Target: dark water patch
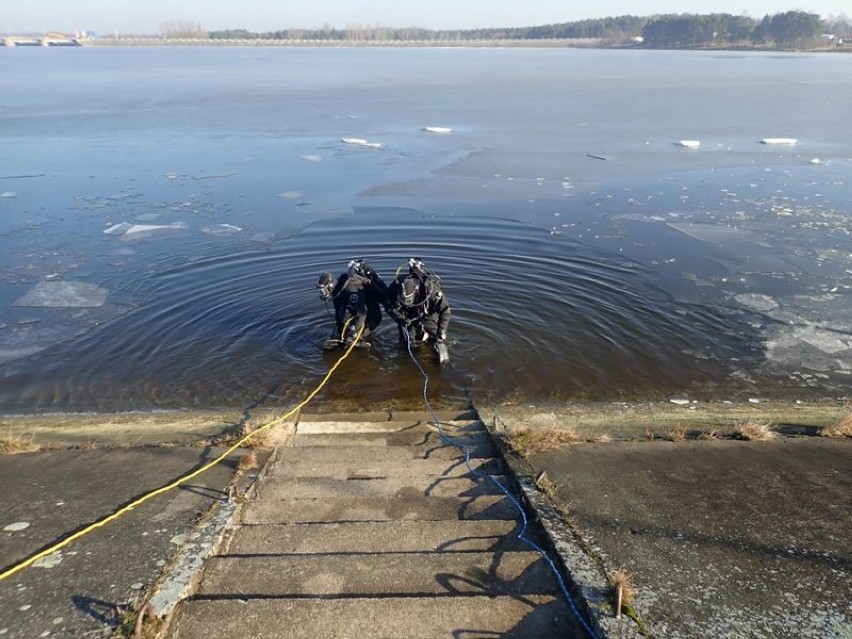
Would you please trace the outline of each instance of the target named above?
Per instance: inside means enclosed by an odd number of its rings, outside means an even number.
[[[286,239],[262,247],[192,260],[167,259],[134,294],[143,298],[126,315],[75,340],[50,348],[27,360],[9,363],[0,396],[2,410],[128,409],[242,405],[260,399],[279,403],[300,399],[318,383],[338,354],[323,353],[319,346],[333,328],[329,313],[317,297],[313,286],[319,272],[342,270],[350,257],[365,257],[388,281],[410,255],[422,256],[441,276],[454,313],[449,335],[452,366],[438,372],[425,345],[416,354],[431,374],[430,391],[438,401],[463,401],[467,398],[621,396],[727,384],[731,370],[756,357],[758,340],[744,316],[709,306],[678,303],[661,288],[658,276],[639,263],[531,225],[506,219],[458,216],[429,216],[413,209],[359,208],[355,215],[317,222]],[[395,327],[386,317],[376,333],[371,351],[353,353],[318,400],[347,400],[364,408],[417,402],[423,386],[419,373],[398,341]]]

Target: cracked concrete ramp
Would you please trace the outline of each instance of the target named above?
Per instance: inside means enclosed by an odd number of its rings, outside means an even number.
[[[515,494],[517,487],[476,413],[439,413],[444,434],[471,450],[471,465],[493,475],[494,481],[469,474],[462,451],[443,440],[428,414],[371,414],[360,416],[301,416],[293,439],[276,451],[272,465],[239,515],[222,548],[207,561],[194,593],[178,605],[167,630],[169,639],[208,639],[220,636],[248,636],[256,639],[333,637],[430,639],[442,637],[584,638],[546,561],[519,538],[518,510],[493,481]],[[541,531],[531,523],[525,535],[541,545]]]

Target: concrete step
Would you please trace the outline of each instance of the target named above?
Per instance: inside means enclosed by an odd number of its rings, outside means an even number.
[[[421,421],[417,420],[411,421],[394,419],[386,421],[362,422],[355,423],[346,421],[312,421],[308,422],[300,421],[295,431],[300,434],[308,435],[352,433],[396,433],[413,431],[422,432],[432,431],[441,432],[449,436],[471,433],[487,432],[483,424],[479,420],[469,421],[463,421],[441,422],[440,429],[432,422]]]
[[[506,497],[491,495],[468,498],[423,496],[422,492],[415,489],[409,492],[403,491],[393,497],[373,498],[354,498],[343,501],[316,499],[291,499],[285,493],[280,497],[269,495],[248,503],[243,513],[242,523],[252,524],[342,522],[353,521],[409,521],[515,519],[518,515],[516,506]]]
[[[533,594],[558,595],[558,586],[546,562],[534,551],[495,553],[488,552],[393,553],[328,555],[219,556],[208,559],[203,579],[195,598],[230,598],[333,596],[337,597],[442,596],[469,594],[496,596],[507,595],[524,596]]]
[[[216,601],[198,600],[185,602],[175,619],[172,636],[176,639],[210,639],[216,637],[250,637],[254,639],[302,639],[333,638],[384,639],[391,637],[411,639],[464,639],[506,637],[517,639],[578,639],[583,636],[575,630],[567,605],[553,597],[529,595],[521,598],[507,596],[487,597],[483,596],[426,598],[413,597],[372,599],[323,598],[319,599],[250,599]]]
[[[485,520],[481,521],[396,521],[277,525],[242,525],[234,530],[226,550],[220,555],[248,555],[357,553],[446,552],[481,551],[502,552],[516,550],[530,550],[529,546],[517,537],[521,529],[517,522],[508,520]],[[524,535],[540,545],[543,541],[532,534],[533,530],[527,529]]]
[[[438,459],[446,461],[464,460],[465,456],[457,447],[445,445],[415,446],[355,445],[348,442],[342,445],[320,445],[316,446],[304,445],[280,449],[279,459],[283,460],[322,461],[354,461],[371,463],[376,462],[382,463],[408,459]],[[485,444],[471,448],[470,455],[471,459],[492,458],[498,456],[492,444]]]
[[[404,494],[408,497],[415,493],[421,496],[447,497],[452,496],[468,498],[483,495],[500,495],[505,494],[500,485],[511,494],[517,494],[513,480],[505,476],[493,477],[493,479],[476,477],[446,477],[431,475],[422,476],[416,475],[407,477],[399,475],[387,478],[377,478],[363,477],[348,479],[342,479],[326,477],[307,477],[295,478],[277,474],[266,479],[260,487],[258,492],[259,498],[264,499],[275,496],[290,499],[305,499],[346,500],[354,498],[376,498],[391,497]]]
[[[332,459],[323,460],[285,459],[273,468],[270,476],[303,477],[325,477],[341,479],[370,479],[406,476],[429,477],[468,477],[470,472],[463,460],[452,461],[436,459],[402,459],[398,456],[394,459],[383,462],[364,460],[337,461],[334,455],[329,455]],[[508,468],[503,459],[474,458],[470,465],[476,472],[501,475],[508,473]]]
[[[357,412],[346,413],[338,412],[330,414],[322,413],[301,413],[298,417],[298,423],[329,422],[329,421],[344,422],[352,424],[361,424],[371,422],[397,421],[413,423],[424,423],[433,421],[435,416],[443,422],[478,421],[479,417],[477,412],[472,409],[460,409],[458,410],[439,410],[434,413],[427,411],[391,411]]]
[[[401,431],[389,432],[351,432],[311,434],[296,434],[292,445],[296,447],[311,446],[373,446],[431,448],[448,446],[457,447],[478,448],[487,447],[493,451],[493,442],[487,431],[476,433],[464,433],[450,436],[447,432],[442,438],[440,433],[427,428],[419,427]]]

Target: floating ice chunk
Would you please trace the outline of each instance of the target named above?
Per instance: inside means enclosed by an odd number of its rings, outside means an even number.
[[[126,222],[121,223],[112,225],[103,231],[104,234],[111,235],[124,235],[133,225]]]
[[[220,224],[213,226],[206,226],[201,229],[203,233],[217,237],[224,237],[236,234],[242,231],[241,227],[236,226],[229,224]]]
[[[359,138],[342,138],[342,142],[348,145],[360,146],[370,148],[380,148],[382,143],[374,142],[370,142],[365,139]]]
[[[44,281],[37,284],[28,292],[12,304],[12,306],[25,307],[47,307],[54,308],[73,307],[77,308],[96,307],[103,305],[110,291],[92,283],[60,281]]]
[[[768,295],[753,293],[744,293],[733,296],[735,300],[742,305],[755,311],[764,312],[774,310],[780,307],[779,303],[774,299]]]
[[[276,237],[276,232],[272,231],[267,231],[263,232],[259,232],[254,235],[250,238],[250,241],[259,242],[270,242]]]
[[[133,225],[124,233],[123,237],[129,239],[138,239],[156,234],[178,230],[185,230],[189,227],[183,222],[175,222],[167,225],[159,225],[137,224]]]
[[[834,354],[849,351],[852,347],[852,340],[845,340],[839,335],[833,331],[823,329],[816,326],[800,327],[793,331],[792,336],[810,345],[827,354]]]
[[[5,198],[15,198],[17,197],[17,193],[12,191],[8,191],[1,194],[0,193],[0,197]]]
[[[7,532],[16,532],[24,530],[32,524],[29,522],[21,522],[17,522],[4,526],[3,530]]]
[[[699,148],[701,144],[699,140],[679,140],[676,144],[682,147],[689,148]]]
[[[428,126],[424,128],[424,131],[432,133],[444,134],[452,132],[452,129],[447,127],[433,126]]]
[[[304,193],[300,191],[285,191],[287,192],[277,193],[277,197],[289,199],[295,199],[300,197],[304,195]]]
[[[816,165],[821,163],[821,160],[818,158],[813,158],[808,162],[811,164],[812,164]]]
[[[760,140],[761,144],[772,145],[786,145],[791,146],[797,144],[797,138],[765,138]]]
[[[307,161],[317,162],[321,162],[322,161],[322,157],[318,155],[314,154],[310,154],[306,155],[302,155],[301,158]]]

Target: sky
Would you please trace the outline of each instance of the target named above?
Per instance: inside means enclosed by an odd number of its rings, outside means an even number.
[[[660,13],[718,13],[745,14],[755,17],[792,10],[800,10],[818,14],[823,17],[851,12],[849,0],[646,0],[639,2],[628,0],[600,0],[588,3],[572,3],[565,0],[352,0],[6,0],[0,19],[0,30],[10,34],[51,31],[70,32],[86,30],[104,34],[159,34],[164,23],[178,21],[190,21],[209,31],[236,27],[260,32],[291,28],[320,28],[327,24],[337,28],[380,24],[389,27],[417,26],[432,29],[463,29],[483,27],[532,26],[628,14],[644,16]]]

